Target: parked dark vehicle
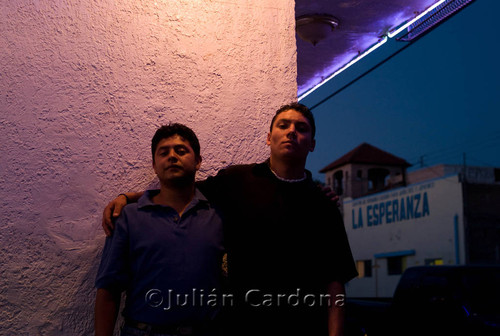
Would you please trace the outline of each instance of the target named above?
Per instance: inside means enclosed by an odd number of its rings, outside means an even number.
[[[417,335],[421,336],[436,335],[442,336],[455,335],[480,336],[500,336],[500,266],[422,266],[408,268],[402,276],[392,299],[348,299],[346,303],[347,322],[346,331],[346,336]]]

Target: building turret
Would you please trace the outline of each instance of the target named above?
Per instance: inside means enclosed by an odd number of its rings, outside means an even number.
[[[339,196],[355,198],[398,186],[403,186],[407,185],[406,169],[411,166],[406,160],[393,155],[367,143],[363,143],[319,171],[325,174],[325,179],[326,185],[333,189]]]

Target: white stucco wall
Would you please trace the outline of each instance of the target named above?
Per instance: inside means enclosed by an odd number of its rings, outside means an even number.
[[[372,277],[354,278],[348,285],[347,294],[353,297],[392,297],[401,275],[388,275],[387,256],[406,251],[414,251],[406,255],[404,267],[423,266],[426,259],[442,259],[443,264],[450,265],[465,262],[464,216],[462,187],[458,175],[452,175],[429,180],[355,199],[344,200],[344,223],[355,260],[372,260]]]
[[[93,282],[104,238],[100,223],[103,206],[119,192],[144,189],[153,179],[150,161],[150,139],[158,126],[169,121],[179,121],[191,126],[199,135],[204,159],[201,178],[231,163],[252,162],[266,158],[265,137],[273,111],[282,104],[296,98],[296,52],[294,26],[294,2],[290,0],[197,1],[191,0],[100,0],[80,1],[58,0],[18,0],[0,2],[0,133],[1,153],[0,172],[0,335],[88,335],[92,333],[94,295]]]

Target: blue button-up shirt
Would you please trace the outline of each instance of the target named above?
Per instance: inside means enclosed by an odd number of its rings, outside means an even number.
[[[126,291],[127,297],[123,313],[125,317],[138,321],[158,325],[192,324],[212,319],[217,310],[214,306],[220,298],[220,283],[223,248],[222,221],[217,212],[197,189],[193,199],[180,217],[173,208],[153,203],[151,198],[160,191],[149,190],[136,203],[127,205],[116,223],[113,235],[107,238],[96,281],[96,287],[116,291]]]

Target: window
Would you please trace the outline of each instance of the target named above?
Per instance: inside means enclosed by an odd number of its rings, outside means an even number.
[[[370,260],[358,260],[356,263],[356,265],[358,273],[358,277],[361,278],[368,277],[372,277],[372,261]]]
[[[403,273],[404,269],[404,257],[398,256],[394,257],[388,257],[387,260],[387,265],[388,275],[399,275]]]
[[[358,180],[361,180],[362,178],[362,170],[357,170],[357,175],[356,176]]]
[[[390,174],[389,170],[381,168],[372,168],[368,170],[368,174],[369,190],[372,191],[379,190],[383,189],[386,185],[387,181],[386,182],[386,177]]]
[[[430,259],[425,259],[425,265],[428,266],[443,265],[443,259],[441,258],[428,258]]]

